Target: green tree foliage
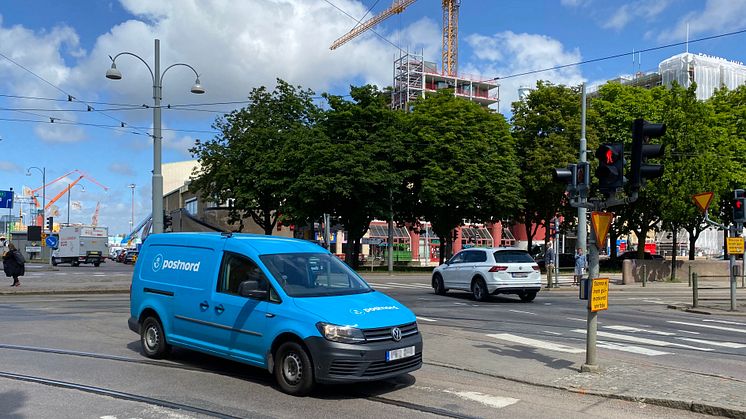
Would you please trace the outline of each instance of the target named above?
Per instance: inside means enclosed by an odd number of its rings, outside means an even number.
[[[532,249],[532,239],[539,226],[546,227],[545,241],[547,240],[549,223],[553,217],[564,210],[567,219],[575,219],[576,215],[566,204],[565,185],[552,181],[552,170],[578,161],[581,132],[581,94],[578,88],[552,84],[545,81],[538,81],[536,87],[525,99],[512,104],[512,133],[515,138],[520,172],[520,182],[523,186],[523,199],[526,204],[515,219],[525,226],[529,249]],[[587,137],[593,138],[593,133],[587,133]]]
[[[472,102],[457,98],[450,92],[438,92],[416,102],[413,109],[407,116],[413,143],[411,147],[417,150],[415,158],[419,173],[416,198],[420,204],[420,218],[432,221],[433,229],[441,240],[440,257],[441,263],[452,250],[452,230],[467,220],[474,222],[496,221],[510,217],[518,211],[524,203],[514,142],[510,134],[509,127],[503,116]]]
[[[366,232],[370,222],[375,218],[388,219],[394,196],[399,194],[403,173],[398,169],[408,158],[408,152],[403,146],[400,122],[402,114],[391,109],[387,103],[388,96],[373,86],[350,87],[351,101],[332,95],[324,95],[330,105],[317,127],[323,135],[299,141],[299,163],[301,170],[290,189],[290,211],[294,216],[314,219],[325,213],[333,214],[339,218],[347,233],[346,260],[353,266],[357,265],[360,239]]]
[[[214,139],[198,143],[189,151],[199,160],[200,166],[192,176],[191,189],[218,203],[229,203],[229,222],[238,223],[237,232],[243,229],[243,218],[250,217],[268,235],[271,235],[288,197],[287,193],[301,167],[292,158],[297,142],[307,141],[314,136],[313,127],[320,112],[313,102],[312,91],[293,86],[278,78],[276,88],[272,92],[263,87],[252,89],[248,97],[250,104],[217,120],[213,127],[221,132]]]

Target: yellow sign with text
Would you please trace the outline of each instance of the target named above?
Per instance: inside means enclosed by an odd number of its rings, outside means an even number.
[[[592,312],[608,309],[608,292],[609,278],[594,278],[592,281],[591,295],[589,299],[590,308]]]
[[[727,250],[728,254],[744,254],[744,237],[728,237],[727,240]]]

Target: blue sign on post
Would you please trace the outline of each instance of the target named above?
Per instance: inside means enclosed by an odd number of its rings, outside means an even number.
[[[0,190],[0,208],[13,208],[13,191],[4,191]]]
[[[48,235],[45,241],[48,248],[56,249],[58,244],[58,236],[52,235]]]

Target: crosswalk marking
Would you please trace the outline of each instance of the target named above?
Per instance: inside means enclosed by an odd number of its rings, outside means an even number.
[[[422,288],[429,289],[433,287],[431,285],[415,283],[407,284],[398,283],[394,282],[387,282],[386,285],[395,285],[407,287]]]
[[[466,400],[475,401],[494,408],[502,408],[516,403],[521,400],[518,399],[507,397],[489,395],[477,392],[463,391],[457,391],[443,390],[447,393],[450,393]]]
[[[706,340],[702,339],[688,338],[679,337],[676,339],[702,344],[731,348],[738,349],[742,348],[746,348],[746,344],[743,344],[731,342],[719,342]]]
[[[710,319],[704,319],[701,321],[708,322],[712,322],[724,324],[735,325],[742,326],[746,326],[746,323],[742,323],[731,321],[724,320]]]
[[[699,332],[683,330],[679,329],[677,329],[678,332],[691,334],[695,335],[699,335],[700,334]]]
[[[534,313],[526,311],[516,310],[511,309],[508,311],[516,313],[525,314],[536,315],[536,313]]]
[[[703,351],[714,351],[710,348],[704,348],[681,344],[651,339],[606,332],[598,331],[597,336],[645,344],[656,346],[668,347],[670,346]],[[573,332],[586,334],[588,332],[584,329],[575,329]]]
[[[558,336],[561,336],[562,334],[558,332],[548,331],[542,331],[545,333]]]
[[[428,322],[435,322],[438,320],[427,318],[428,317],[416,316],[417,320],[420,320]]]
[[[495,339],[507,341],[530,346],[537,348],[561,352],[578,354],[584,352],[584,349],[580,349],[568,346],[557,344],[536,339],[527,338],[502,332],[501,334],[488,334],[487,336]]]
[[[628,332],[642,332],[659,335],[668,336],[674,336],[676,333],[658,331],[654,330],[644,329],[633,327],[618,325],[612,325],[610,326],[603,326],[603,328],[621,331]]]
[[[632,345],[628,345],[617,343],[605,341],[597,341],[597,346],[608,349],[616,350],[650,356],[655,356],[673,354],[669,352],[665,352],[647,348]]]
[[[746,333],[746,330],[720,326],[711,325],[707,324],[700,324],[687,322],[675,321],[667,321],[668,323],[698,327],[714,329],[719,330],[735,332],[742,333]]]

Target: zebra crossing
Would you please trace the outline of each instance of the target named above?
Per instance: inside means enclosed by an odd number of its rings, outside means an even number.
[[[388,282],[382,283],[369,281],[368,284],[375,289],[418,289],[416,290],[427,289],[432,290],[432,286],[428,284],[414,283],[408,283]]]

